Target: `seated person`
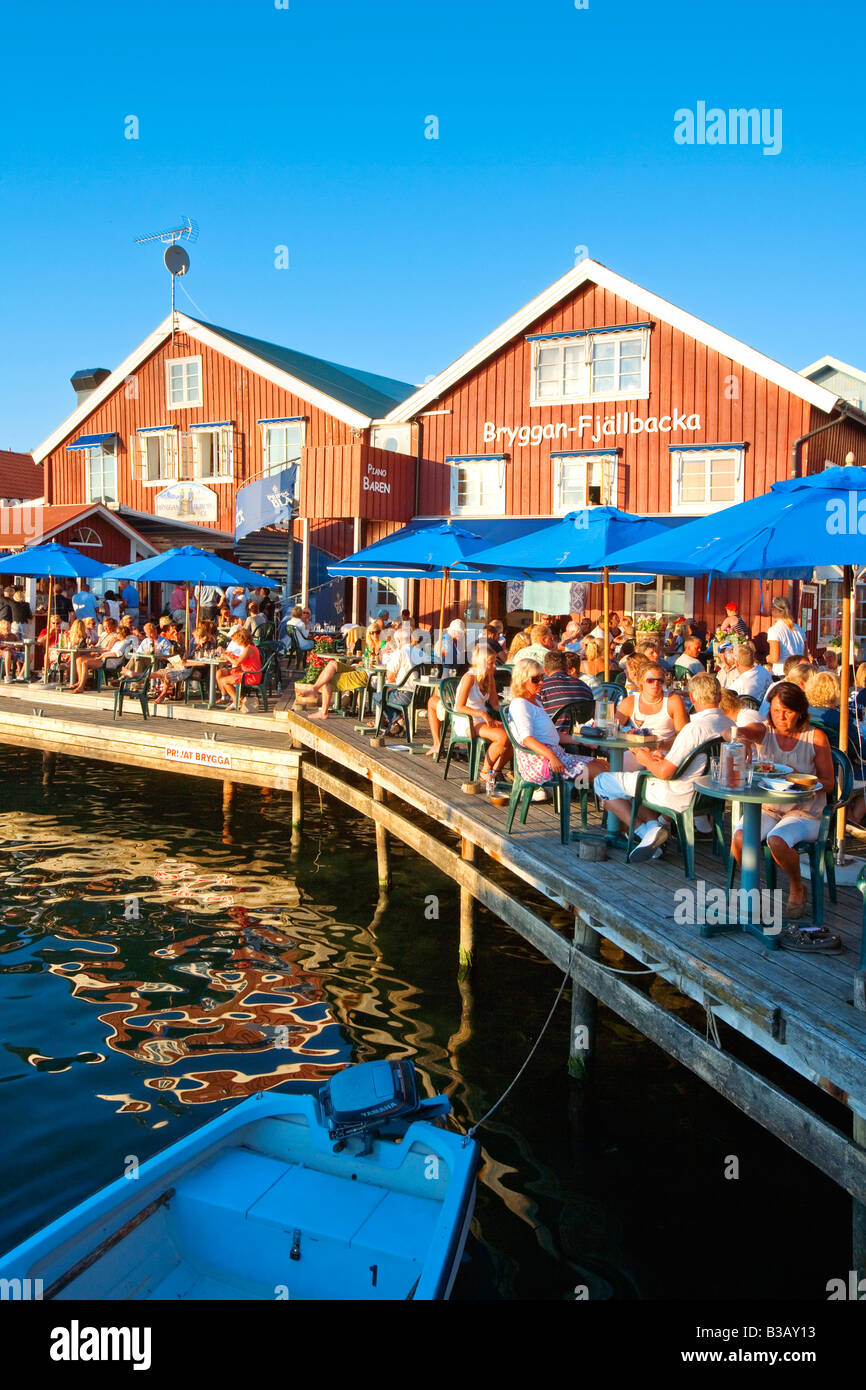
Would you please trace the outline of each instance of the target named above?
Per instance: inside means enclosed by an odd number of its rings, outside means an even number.
[[[592,637],[585,637],[583,641],[583,654],[580,669],[582,678],[591,692],[595,692],[603,681],[605,665],[602,644]]]
[[[647,662],[639,668],[639,688],[633,693],[627,693],[620,701],[616,709],[616,718],[621,727],[631,723],[635,728],[652,733],[669,745],[688,722],[688,715],[681,695],[676,692],[665,694],[665,673],[661,665]]]
[[[495,678],[496,652],[480,642],[473,650],[469,669],[461,678],[454,695],[453,732],[459,736],[469,734],[470,720],[476,736],[482,738],[488,745],[479,776],[491,789],[499,773],[511,758],[511,746],[505,729],[499,717],[499,702]],[[434,756],[435,748],[428,751]]]
[[[103,669],[107,672],[117,672],[132,649],[132,639],[121,632],[115,620],[108,618],[106,622],[106,630],[100,639],[99,650],[93,654],[79,655],[75,658],[76,683],[69,686],[70,693],[80,693],[84,691],[88,675],[92,671]]]
[[[835,777],[829,741],[825,732],[810,726],[808,695],[793,683],[781,682],[772,697],[768,722],[760,721],[758,712],[753,712],[754,724],[741,725],[738,736],[758,747],[762,761],[791,765],[797,772],[815,775],[818,780],[814,794],[808,801],[789,806],[762,805],[761,838],[766,841],[774,861],[788,876],[788,897],[785,914],[789,922],[803,917],[806,910],[806,889],[801,876],[797,844],[817,839],[827,794],[835,789]],[[779,937],[780,945],[796,950],[839,950],[841,939],[827,932],[805,934],[795,927],[785,925]],[[732,853],[739,864],[743,858],[741,821],[733,836]]]
[[[571,618],[565,627],[558,645],[560,651],[566,651],[582,655],[582,628],[580,619]]]
[[[142,638],[130,649],[126,665],[121,668],[121,675],[132,677],[140,675],[146,667],[152,664],[146,658],[151,658],[156,654],[159,636],[159,632],[156,624],[149,622],[144,625]]]
[[[540,690],[539,701],[541,706],[552,718],[557,731],[561,733],[570,733],[571,720],[569,713],[563,707],[577,701],[593,701],[593,695],[588,685],[579,677],[568,673],[565,653],[558,651],[547,653],[543,663],[545,678]],[[574,652],[568,654],[577,659],[577,668],[579,672],[579,660]]]
[[[453,619],[442,634],[438,642],[434,644],[431,658],[434,663],[450,667],[465,664],[466,660],[466,631],[464,622],[460,619]]]
[[[682,654],[677,657],[675,664],[675,670],[681,669],[687,672],[689,676],[705,672],[704,664],[699,660],[702,644],[699,636],[693,634],[686,637],[683,642]]]
[[[297,681],[294,688],[296,704],[311,701],[320,703],[319,711],[311,713],[311,717],[326,719],[329,714],[334,686],[341,693],[363,688],[368,684],[370,677],[364,665],[353,659],[345,659],[333,657],[326,661],[314,683],[308,687]],[[380,627],[371,625],[367,637],[377,645]]]
[[[309,632],[308,623],[310,616],[310,610],[306,609],[301,605],[296,605],[281,625],[280,634],[280,640],[287,644],[289,640],[289,628],[293,640],[301,651],[308,651],[313,649],[314,641]]]
[[[511,682],[512,698],[508,710],[516,740],[529,752],[521,751],[517,754],[518,769],[525,780],[540,784],[556,774],[589,782],[607,770],[607,760],[576,755],[564,745],[574,742],[569,734],[560,734],[539,701],[540,690],[545,678],[540,664],[525,658],[515,664]]]
[[[262,680],[260,651],[253,643],[250,635],[241,626],[234,635],[237,645],[240,649],[240,655],[230,654],[231,669],[227,671],[222,669],[217,671],[216,679],[220,689],[221,697],[217,704],[233,705],[235,701],[235,691],[242,681],[248,686],[260,686]]]
[[[410,675],[412,669],[423,662],[425,656],[420,646],[413,645],[401,627],[396,627],[394,634],[394,648],[384,659],[387,667],[386,674],[385,702],[382,714],[381,727],[390,732],[400,727],[401,712],[408,707],[412,699],[414,682]],[[382,693],[377,690],[373,696],[373,704],[378,707],[382,705]],[[388,686],[399,686],[399,689],[388,689]]]
[[[698,674],[689,680],[688,692],[694,707],[693,717],[677,734],[668,751],[637,749],[634,754],[639,770],[603,774],[595,779],[594,790],[609,811],[627,828],[630,823],[633,798],[640,768],[651,771],[653,776],[646,784],[645,791],[652,800],[676,811],[686,810],[695,795],[694,781],[706,772],[707,755],[695,758],[683,777],[675,779],[674,774],[684,759],[704,742],[719,737],[730,737],[735,725],[719,708],[721,688],[715,676]],[[638,815],[637,840],[629,855],[629,862],[638,862],[660,855],[662,846],[669,836],[668,824],[663,814],[641,806]]]
[[[736,674],[728,678],[726,685],[740,695],[748,695],[760,701],[773,681],[770,673],[767,668],[756,664],[756,652],[754,644],[749,638],[738,643],[736,649]]]
[[[767,689],[762,699],[759,711],[760,718],[766,720],[769,715],[770,702],[776,689],[784,680],[804,688],[808,677],[819,668],[809,659],[797,656],[791,656],[784,661],[784,673],[782,679],[774,681]]]
[[[23,670],[23,648],[18,646],[15,642],[15,635],[12,631],[12,625],[10,619],[0,619],[0,652],[3,664],[5,681],[11,684],[15,679],[17,673]]]
[[[533,625],[530,631],[530,644],[521,651],[519,659],[536,661],[539,665],[543,665],[544,659],[548,652],[557,650],[557,643],[552,629],[548,624],[538,623]]]
[[[250,634],[254,634],[260,628],[267,625],[267,619],[261,611],[259,602],[256,600],[250,600],[248,607],[248,615],[243,625]]]

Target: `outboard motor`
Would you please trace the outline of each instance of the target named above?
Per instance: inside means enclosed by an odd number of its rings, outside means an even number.
[[[363,1139],[362,1156],[371,1153],[373,1139],[381,1130],[398,1120],[430,1119],[450,1112],[450,1103],[445,1095],[423,1100],[419,1098],[415,1065],[411,1060],[381,1061],[349,1066],[324,1085],[317,1094],[323,1118],[335,1143],[334,1152],[341,1152],[350,1138],[357,1137]]]

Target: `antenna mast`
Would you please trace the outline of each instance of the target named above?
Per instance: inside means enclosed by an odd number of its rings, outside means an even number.
[[[175,277],[186,274],[190,264],[189,256],[184,248],[176,243],[185,240],[189,243],[196,241],[198,237],[198,224],[188,216],[183,216],[178,226],[134,239],[137,245],[155,241],[159,241],[166,245],[164,256],[164,262],[171,275],[171,300],[172,342],[174,339],[176,326],[175,309]]]

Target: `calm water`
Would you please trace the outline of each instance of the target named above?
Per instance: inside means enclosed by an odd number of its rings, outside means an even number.
[[[41,755],[0,746],[0,1099],[5,1142],[0,1153],[0,1250],[121,1174],[129,1156],[145,1159],[260,1087],[312,1087],[349,1061],[412,1055],[433,1088],[449,1093],[458,1121],[466,1127],[483,1114],[522,1063],[559,987],[558,973],[487,914],[479,912],[472,983],[457,982],[457,892],[423,860],[394,845],[394,891],[378,902],[373,827],[308,791],[304,844],[294,859],[287,844],[288,797],[239,786],[225,815],[218,783],[60,758],[53,783],[43,787]],[[568,1300],[579,1283],[595,1298],[822,1298],[826,1281],[848,1269],[849,1205],[833,1186],[618,1020],[602,1011],[596,1077],[588,1098],[567,1077],[567,995],[527,1075],[481,1136],[484,1152],[475,1222],[454,1298]],[[740,1158],[740,1180],[723,1177],[729,1155]],[[439,898],[439,920],[424,918],[429,894]]]

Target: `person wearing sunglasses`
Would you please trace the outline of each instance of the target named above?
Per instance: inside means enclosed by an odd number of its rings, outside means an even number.
[[[560,734],[550,716],[540,703],[539,698],[545,674],[537,661],[522,659],[513,668],[511,681],[512,699],[508,708],[515,736],[526,751],[518,751],[517,760],[520,773],[527,781],[539,784],[539,791],[534,795],[542,797],[540,785],[554,774],[586,779],[590,782],[608,767],[607,760],[582,757],[564,748],[563,744],[572,741],[569,734]]]
[[[734,722],[720,711],[721,686],[715,676],[700,674],[689,679],[688,692],[694,708],[694,715],[677,734],[669,749],[638,749],[634,755],[639,768],[651,771],[653,775],[646,785],[648,796],[656,806],[662,805],[676,811],[686,810],[695,794],[695,780],[706,773],[707,753],[694,758],[681,778],[674,778],[674,774],[685,759],[707,741],[720,737],[730,739],[737,729]],[[596,779],[594,789],[599,799],[626,829],[629,825],[638,772],[634,770],[618,773],[605,773]],[[661,856],[662,846],[669,836],[669,823],[662,813],[642,806],[638,813],[637,841],[629,855],[629,863]]]
[[[665,694],[665,673],[660,665],[649,664],[641,670],[637,693],[625,695],[616,708],[616,719],[621,726],[633,725],[636,729],[651,733],[669,745],[688,721],[688,715],[681,696],[674,692]],[[627,753],[624,762],[625,770],[638,770],[639,764],[631,753]]]

